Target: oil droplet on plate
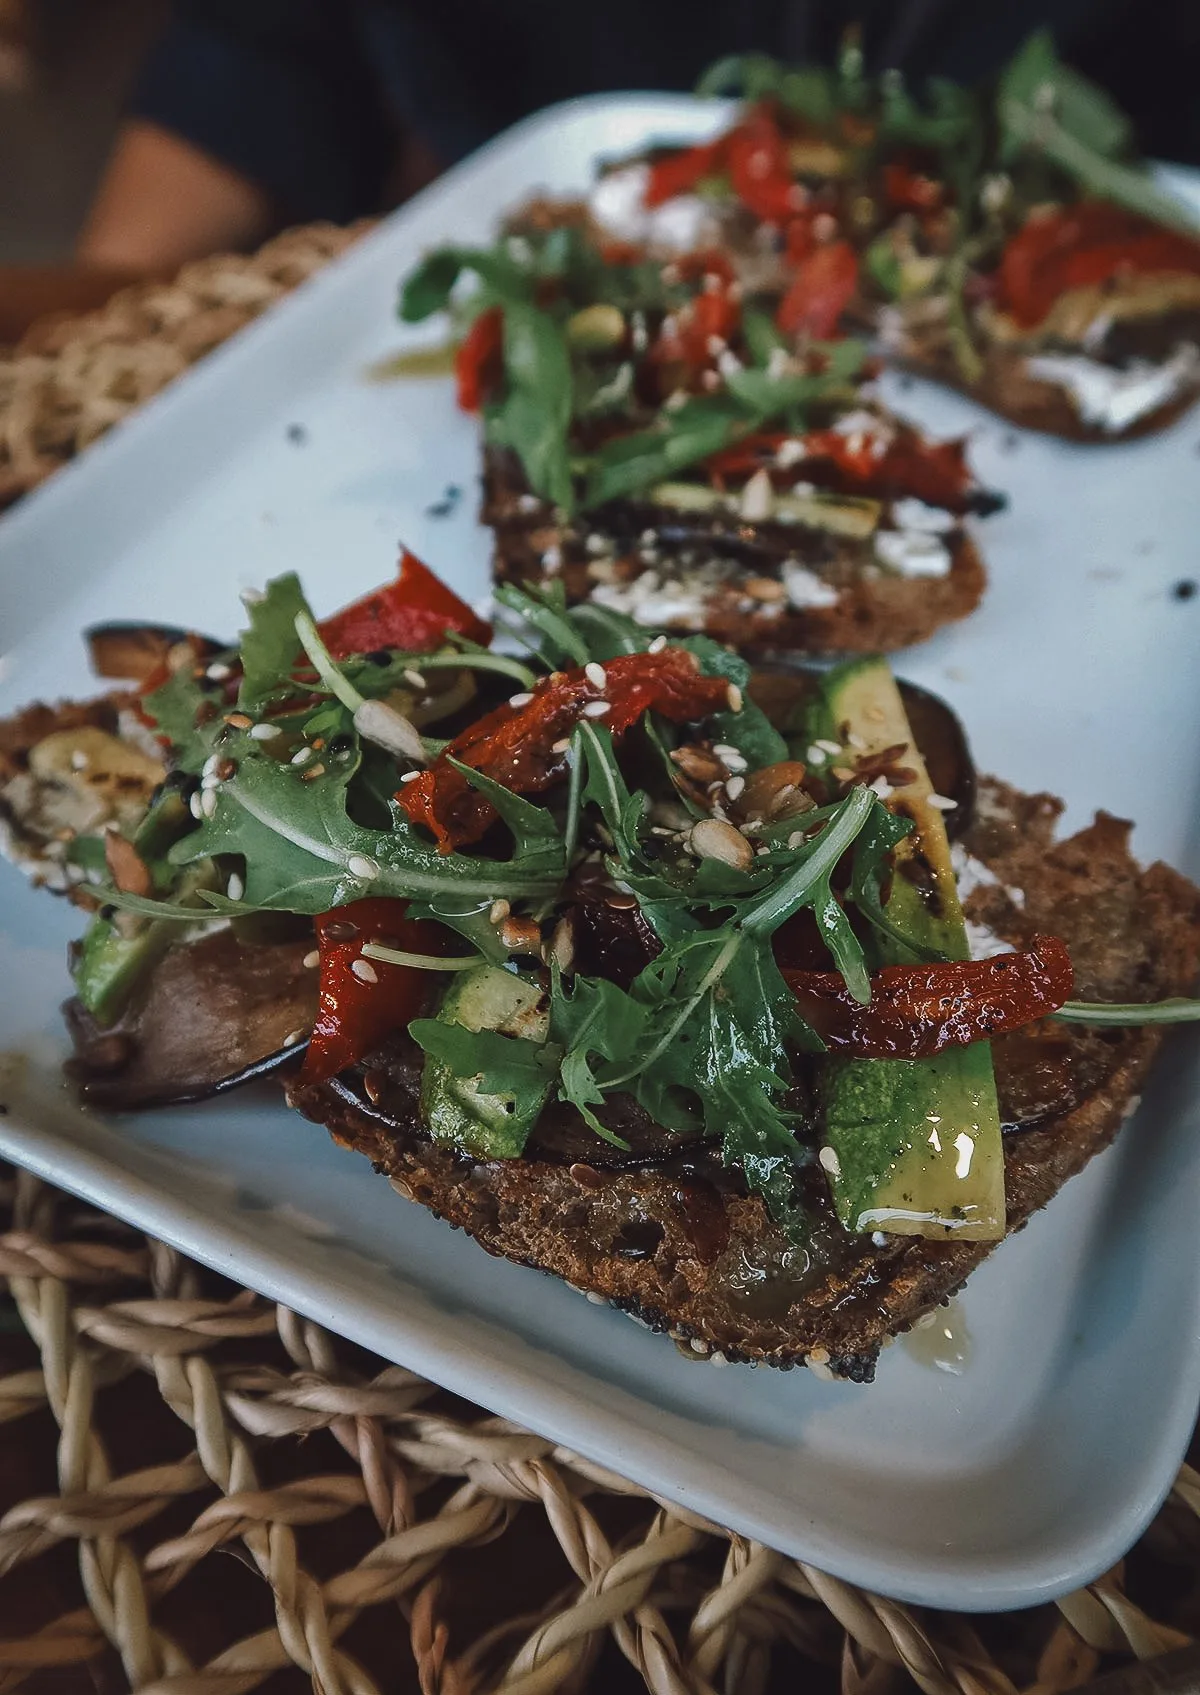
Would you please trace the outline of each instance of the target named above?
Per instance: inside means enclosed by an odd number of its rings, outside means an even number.
[[[967,1368],[971,1354],[971,1338],[961,1306],[956,1299],[938,1307],[918,1321],[912,1330],[902,1336],[901,1341],[906,1351],[917,1363],[953,1376],[961,1376]]]

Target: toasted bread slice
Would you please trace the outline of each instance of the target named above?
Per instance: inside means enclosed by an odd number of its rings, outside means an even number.
[[[635,613],[643,606],[647,623],[675,632],[703,631],[736,647],[756,651],[823,653],[891,652],[926,639],[944,624],[967,616],[981,601],[987,581],[984,564],[971,537],[958,525],[942,539],[950,560],[942,575],[904,576],[880,566],[870,541],[776,522],[749,522],[736,515],[682,514],[643,498],[616,501],[574,525],[563,524],[548,505],[529,493],[519,465],[509,452],[485,449],[483,518],[495,536],[494,571],[499,581],[521,583],[560,578],[572,603],[589,599]]]
[[[631,1116],[619,1126],[635,1150],[606,1167],[611,1151],[560,1107],[548,1113],[526,1158],[476,1164],[432,1143],[421,1128],[417,1104],[421,1055],[405,1037],[328,1085],[288,1087],[290,1103],[370,1159],[399,1192],[473,1235],[486,1251],[557,1275],[709,1357],[790,1367],[803,1363],[863,1382],[872,1378],[880,1346],[955,1291],[994,1244],[853,1236],[833,1221],[819,1166],[806,1172],[818,1221],[808,1252],[796,1251],[710,1147],[654,1161],[654,1127]],[[964,845],[971,857],[960,880],[968,918],[1017,945],[1039,930],[1059,933],[1072,951],[1080,998],[1150,1001],[1188,990],[1200,964],[1200,890],[1163,864],[1141,870],[1128,853],[1129,825],[1105,814],[1069,840],[1053,841],[1060,802],[986,780]],[[993,1043],[1006,1137],[1008,1228],[1014,1231],[1110,1141],[1128,1114],[1162,1037],[1157,1029],[1094,1030],[1051,1022]]]

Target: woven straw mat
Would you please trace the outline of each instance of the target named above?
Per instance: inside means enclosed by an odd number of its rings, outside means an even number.
[[[537,1695],[650,1690],[656,1695],[756,1695],[803,1688],[824,1695],[898,1695],[916,1685],[927,1695],[1058,1695],[1123,1662],[1187,1649],[1200,1629],[1200,1474],[1185,1466],[1152,1528],[1118,1568],[1052,1607],[979,1619],[902,1607],[707,1523],[219,1278],[121,1223],[19,1172],[0,1178],[0,1488],[0,1695],[19,1688],[115,1695],[126,1688],[184,1695],[302,1692],[307,1680],[324,1695]],[[339,251],[357,233],[320,226],[284,233],[252,257],[218,257],[186,266],[172,283],[127,288],[97,313],[45,322],[0,357],[0,499],[11,500],[37,483]]]

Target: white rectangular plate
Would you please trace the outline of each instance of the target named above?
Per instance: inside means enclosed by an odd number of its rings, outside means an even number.
[[[65,1044],[56,1007],[69,990],[63,950],[79,915],[0,870],[0,1046],[26,1057],[23,1085],[8,1083],[0,1151],[340,1331],[706,1515],[854,1581],[915,1602],[988,1610],[1037,1603],[1087,1580],[1124,1552],[1154,1511],[1186,1446],[1200,1390],[1200,1259],[1193,1244],[1200,1205],[1200,1052],[1178,1036],[1142,1111],[1117,1144],[976,1275],[961,1303],[972,1351],[961,1376],[923,1365],[904,1345],[885,1353],[873,1388],[819,1382],[809,1374],[706,1368],[551,1279],[493,1259],[394,1195],[363,1161],[260,1091],[216,1105],[108,1123],[76,1111],[57,1077]],[[692,135],[714,116],[687,99],[631,96],[572,104],[525,123],[455,171],[46,487],[0,525],[0,707],[91,692],[79,630],[93,620],[142,617],[232,632],[239,589],[295,567],[322,613],[389,576],[401,537],[470,598],[486,591],[487,538],[475,522],[476,442],[445,381],[380,385],[363,380],[367,365],[416,337],[393,320],[396,279],[435,241],[486,238],[498,210],[536,188],[579,189],[596,159],[658,135]],[[902,658],[901,671],[950,698],[970,729],[982,769],[1066,796],[1073,827],[1100,805],[1138,820],[1137,851],[1197,871],[1200,704],[1194,684],[1200,601],[1174,598],[1172,587],[1195,570],[1198,418],[1146,443],[1088,450],[1016,433],[958,397],[888,379],[888,395],[938,433],[969,430],[980,475],[1013,496],[1009,510],[980,528],[993,579],[981,612]],[[450,482],[465,491],[454,517],[428,515]]]

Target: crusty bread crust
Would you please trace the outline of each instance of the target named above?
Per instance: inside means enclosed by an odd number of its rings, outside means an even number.
[[[373,1055],[376,1097],[381,1077],[401,1082],[376,1106],[354,1076],[318,1088],[290,1087],[289,1098],[305,1115],[327,1124],[337,1140],[364,1153],[398,1190],[474,1236],[486,1251],[551,1272],[707,1353],[782,1366],[811,1362],[857,1380],[869,1380],[881,1344],[955,1291],[994,1245],[891,1237],[882,1248],[842,1231],[825,1212],[806,1256],[790,1251],[757,1197],[717,1181],[701,1160],[620,1173],[536,1158],[476,1165],[432,1144],[418,1127],[414,1084],[403,1082],[404,1055]],[[967,914],[1018,944],[1039,929],[1060,933],[1072,951],[1081,997],[1150,1000],[1187,991],[1200,964],[1200,891],[1165,865],[1140,870],[1128,853],[1128,825],[1102,814],[1090,828],[1059,844],[1052,841],[1060,803],[986,780],[966,844],[998,880],[967,896]],[[1055,1041],[1071,1078],[1064,1106],[1005,1136],[1009,1231],[1017,1229],[1112,1139],[1129,1110],[1162,1037],[1157,1029],[1098,1031],[1056,1025]],[[818,1208],[825,1192],[818,1171],[808,1173]]]
[[[1106,430],[1082,420],[1067,391],[1057,384],[1033,377],[1027,369],[1027,354],[1020,349],[994,346],[986,350],[982,375],[974,383],[965,381],[948,347],[934,345],[922,347],[910,345],[902,355],[890,357],[893,365],[914,375],[934,380],[963,394],[1020,427],[1083,444],[1112,444],[1160,433],[1190,409],[1200,397],[1200,380],[1184,387],[1172,399],[1119,431]]]

